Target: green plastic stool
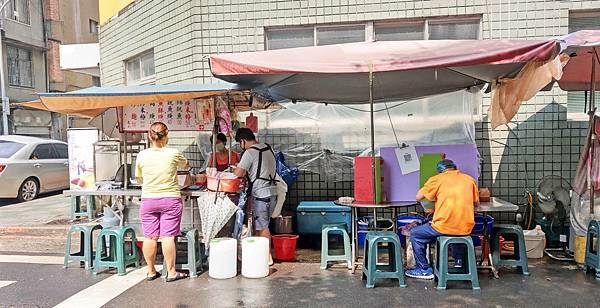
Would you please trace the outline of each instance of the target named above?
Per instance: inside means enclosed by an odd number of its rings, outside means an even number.
[[[93,232],[96,230],[102,230],[102,226],[99,224],[78,224],[76,225],[72,225],[69,230],[67,236],[66,246],[64,260],[64,268],[67,268],[70,262],[78,261],[85,264],[85,268],[89,270],[93,268],[94,253],[93,244]],[[72,235],[75,233],[80,233],[80,243],[79,252],[71,253]],[[102,246],[102,251],[106,251],[106,248]]]
[[[600,249],[598,249],[598,241],[600,241],[600,222],[596,220],[591,220],[588,226],[586,243],[585,264],[585,268],[586,272],[593,268],[595,269],[595,276],[597,280],[600,280]]]
[[[494,225],[492,232],[491,246],[492,256],[492,262],[496,268],[503,267],[515,267],[520,268],[523,275],[529,276],[530,274],[528,267],[528,261],[523,231],[521,227],[517,225],[505,224]],[[500,252],[500,235],[515,235],[516,238],[514,250],[514,255],[508,259],[502,259]]]
[[[437,255],[436,260],[436,265],[434,268],[434,274],[438,281],[437,289],[445,290],[447,286],[447,281],[454,280],[467,281],[471,281],[473,290],[479,290],[480,288],[477,271],[474,245],[470,236],[443,236],[445,235],[437,237],[436,248]],[[458,273],[453,270],[449,270],[448,254],[450,244],[462,244],[466,245],[467,258],[463,258],[463,263],[462,268],[458,269]],[[455,250],[457,245],[453,245]]]
[[[140,264],[135,231],[130,227],[124,226],[122,227],[111,227],[102,229],[97,238],[97,242],[95,258],[95,265],[93,273],[96,275],[101,267],[117,267],[118,275],[121,276],[126,274],[126,267],[132,264],[137,268]],[[125,251],[125,239],[127,235],[132,239],[131,250],[127,254]],[[106,237],[109,237],[110,246],[107,254],[103,254],[101,250],[101,246],[106,245]]]
[[[190,277],[194,278],[198,277],[198,273],[203,271],[203,267],[204,245],[200,241],[199,231],[195,228],[188,231],[183,232],[182,236],[176,238],[176,242],[180,237],[185,237],[187,244],[187,255],[183,258],[176,258],[176,270],[188,270]],[[167,271],[166,263],[163,257],[163,265],[162,274],[166,279]]]
[[[348,234],[346,230],[346,223],[340,223],[338,224],[324,224],[322,231],[321,263],[320,268],[324,270],[327,269],[328,262],[337,261],[346,261],[348,269],[352,269],[352,259],[351,252],[350,239]],[[340,233],[343,237],[344,249],[344,255],[333,255],[329,254],[329,250],[328,239],[330,234]]]
[[[397,234],[393,232],[386,232],[368,232],[366,236],[364,248],[364,261],[362,273],[362,279],[367,280],[366,285],[367,288],[374,288],[376,279],[385,278],[398,279],[400,287],[407,287],[405,282],[400,240]],[[389,265],[377,265],[378,257],[378,253],[380,248],[378,244],[382,244],[383,243],[387,243],[387,251],[389,258]]]

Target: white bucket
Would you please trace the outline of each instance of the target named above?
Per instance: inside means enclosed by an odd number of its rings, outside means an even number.
[[[264,237],[249,237],[242,240],[242,275],[247,278],[262,278],[268,276],[269,272],[269,240]]]
[[[210,241],[209,270],[209,277],[217,279],[226,279],[235,277],[237,274],[237,240],[230,238],[217,238]]]

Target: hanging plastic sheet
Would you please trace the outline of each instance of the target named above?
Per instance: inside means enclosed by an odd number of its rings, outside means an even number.
[[[371,147],[369,105],[343,105],[316,103],[283,103],[284,109],[269,111],[263,116],[266,129],[261,129],[259,136],[262,140],[271,140],[275,149],[283,152],[289,162],[302,170],[318,173],[331,181],[339,181],[348,180],[348,170],[352,170],[353,158]],[[403,143],[411,145],[474,144],[475,140],[473,115],[477,105],[481,100],[481,92],[479,87],[412,101],[376,104],[374,113],[375,125],[375,143],[377,148],[387,146],[397,146]],[[287,139],[283,136],[294,136]]]

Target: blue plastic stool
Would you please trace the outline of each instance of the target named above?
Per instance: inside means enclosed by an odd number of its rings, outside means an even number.
[[[364,255],[364,261],[362,273],[362,279],[367,280],[366,285],[367,288],[374,288],[376,279],[383,278],[387,278],[398,279],[400,287],[406,287],[402,258],[401,247],[401,243],[397,234],[393,232],[368,232],[365,242]],[[380,248],[378,244],[382,244],[383,243],[387,243],[387,250],[389,258],[389,265],[377,265],[378,253]]]
[[[327,224],[323,225],[322,234],[321,261],[320,268],[324,270],[327,269],[328,262],[337,261],[346,261],[348,269],[352,269],[352,257],[351,252],[350,239],[348,234],[346,230],[346,223],[339,223],[337,224]],[[328,240],[330,234],[335,234],[337,233],[341,234],[343,238],[344,254],[340,255],[330,255],[329,250]]]
[[[473,290],[480,290],[476,265],[475,251],[471,236],[439,236],[436,243],[437,251],[436,265],[434,268],[434,274],[438,281],[437,289],[445,290],[447,286],[447,281],[452,280],[462,280],[471,281]],[[448,264],[448,254],[450,244],[462,244],[466,245],[467,256],[463,258],[463,263],[462,268],[458,269],[460,274],[450,270]],[[457,245],[453,245],[455,250]]]
[[[523,231],[521,227],[517,225],[503,224],[498,224],[493,227],[492,232],[491,247],[493,264],[497,268],[505,266],[508,267],[516,267],[521,269],[523,275],[529,276],[530,274],[528,267],[528,262]],[[500,252],[500,235],[514,235],[516,236],[513,259],[502,259]]]
[[[85,268],[89,270],[93,268],[94,253],[93,242],[93,232],[97,230],[102,230],[102,226],[99,224],[78,224],[76,225],[72,225],[69,230],[67,236],[66,246],[64,260],[64,267],[67,268],[69,263],[74,261],[78,261],[85,264]],[[71,252],[72,237],[73,233],[80,233],[80,244],[79,251],[74,253]],[[106,250],[105,246],[101,246],[103,252]]]
[[[588,227],[586,243],[585,266],[586,272],[593,268],[595,269],[595,275],[597,280],[600,280],[600,250],[598,246],[600,239],[600,221],[593,220],[589,223]]]
[[[130,227],[125,226],[123,227],[110,227],[102,229],[97,238],[97,242],[95,258],[94,275],[96,275],[101,267],[116,267],[119,276],[126,274],[126,267],[129,265],[134,264],[136,268],[139,267],[139,255],[135,231]],[[131,238],[131,249],[126,255],[125,250],[125,246],[126,236]],[[102,254],[101,247],[106,245],[106,237],[109,238],[110,245],[108,253]]]
[[[190,277],[194,278],[198,277],[198,273],[203,271],[203,258],[205,255],[204,249],[204,245],[200,241],[199,231],[195,228],[184,232],[181,237],[185,237],[187,246],[187,256],[184,258],[176,258],[176,270],[188,270]],[[163,266],[162,273],[165,278],[167,275],[167,269],[166,264],[163,257]],[[176,237],[176,242],[179,237]],[[182,262],[178,261],[182,260]]]

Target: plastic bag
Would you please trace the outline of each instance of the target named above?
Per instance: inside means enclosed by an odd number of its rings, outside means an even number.
[[[299,169],[296,167],[290,168],[285,162],[285,158],[282,152],[277,152],[276,157],[276,171],[279,176],[284,180],[288,187],[291,187],[292,184],[296,182],[299,177],[300,173]]]

